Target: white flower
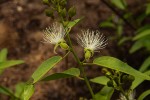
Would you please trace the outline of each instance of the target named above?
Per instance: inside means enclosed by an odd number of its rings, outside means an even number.
[[[62,25],[58,23],[53,23],[52,25],[44,30],[44,42],[47,43],[56,44],[62,41],[64,41],[64,38],[65,34],[64,29]]]
[[[59,45],[62,49],[67,50],[69,49],[69,47],[64,39],[65,35],[65,33],[64,29],[62,25],[58,23],[53,23],[52,25],[44,30],[44,37],[43,38],[45,43],[50,43],[55,45],[54,49],[54,53],[56,53],[56,50]]]
[[[103,35],[99,33],[101,32],[97,31],[90,31],[89,29],[81,32],[83,33],[80,35],[79,34],[77,40],[78,44],[80,44],[83,48],[88,49],[94,52],[94,51],[98,51],[100,49],[106,48],[104,47],[107,45],[107,41]]]
[[[129,100],[137,100],[133,98],[136,96],[135,95],[135,91],[131,92],[130,92],[128,96]],[[119,97],[121,97],[117,100],[127,100],[125,96],[121,93]]]

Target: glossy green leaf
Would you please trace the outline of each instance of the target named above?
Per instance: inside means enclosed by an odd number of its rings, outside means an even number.
[[[26,84],[25,88],[24,86],[24,91],[22,95],[22,99],[25,100],[29,100],[33,94],[34,92],[34,85],[30,84]]]
[[[110,100],[112,95],[114,91],[115,90],[111,87],[105,86],[101,89],[101,91],[96,94],[95,95],[95,100]]]
[[[8,52],[6,48],[4,50],[3,48],[0,52],[0,62],[6,61],[7,57],[7,54]]]
[[[117,7],[123,10],[125,10],[127,5],[126,6],[126,2],[123,0],[111,0],[111,3],[115,5]]]
[[[134,89],[141,84],[144,80],[144,79],[139,78],[141,77],[136,76],[135,79],[132,84],[131,89]],[[150,70],[145,72],[143,73],[150,76]]]
[[[146,71],[147,69],[150,65],[150,57],[148,57],[143,63],[140,68],[139,71],[142,72]]]
[[[107,28],[107,27],[111,28],[115,28],[115,24],[113,22],[107,21],[103,21],[105,22],[101,22],[99,25],[100,27]]]
[[[9,67],[20,64],[25,63],[21,60],[10,60],[8,61],[0,62],[0,70],[2,70]]]
[[[150,89],[145,91],[138,97],[138,99],[136,100],[145,100],[145,97],[149,95],[150,95]]]
[[[149,15],[150,13],[150,4],[149,2],[146,6],[146,15]]]
[[[136,77],[138,77],[145,80],[150,80],[150,76],[144,74],[136,70],[131,67],[126,63],[125,63],[118,59],[113,57],[108,56],[104,56],[102,57],[97,58],[93,61],[93,65],[94,64],[108,68],[119,71],[132,75]]]
[[[145,48],[149,50],[150,48],[150,36],[145,36],[147,37],[144,37],[136,41],[132,46],[129,52],[132,53],[133,53],[140,49],[144,47],[147,47]]]
[[[107,85],[107,82],[110,80],[105,76],[101,76],[91,79],[90,80],[91,82],[103,85]]]
[[[62,60],[62,57],[58,56],[53,56],[55,57],[52,57],[42,63],[32,75],[33,81],[34,79],[33,83],[37,82],[39,80],[51,69],[61,60]]]
[[[133,40],[137,40],[146,36],[149,36],[150,34],[150,29],[148,29],[143,31],[139,33],[138,32],[138,36],[137,34],[133,39]]]
[[[43,81],[47,81],[59,79],[66,78],[75,77],[79,77],[80,73],[80,70],[77,68],[71,68],[63,72],[59,73],[55,73],[46,77],[43,79],[41,80]]]

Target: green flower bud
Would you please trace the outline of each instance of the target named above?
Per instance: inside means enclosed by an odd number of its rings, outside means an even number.
[[[67,12],[65,8],[63,10],[62,9],[60,13],[63,18],[65,18],[67,14],[66,15]]]
[[[92,52],[88,49],[83,50],[85,51],[85,55],[84,56],[86,60],[89,60],[90,57],[92,57]]]
[[[48,9],[46,9],[45,12],[46,16],[51,17],[53,17],[53,11]]]
[[[102,73],[107,74],[105,73],[109,72],[107,68],[102,68]]]
[[[67,3],[67,1],[65,0],[61,0],[60,5],[64,7]]]
[[[112,74],[109,72],[108,71],[105,75],[107,78],[112,79]]]
[[[128,75],[123,75],[122,79],[124,82],[128,81]]]
[[[75,7],[71,7],[68,12],[69,17],[71,18],[76,15],[76,11]]]
[[[131,75],[129,75],[128,78],[128,80],[133,81],[135,80],[135,77]]]
[[[89,59],[91,56],[91,52],[90,51],[86,51],[85,55],[85,59]]]
[[[49,0],[43,0],[43,4],[47,5],[51,4],[49,2]]]
[[[62,42],[59,44],[62,49],[67,50],[69,49],[69,47],[66,42]]]
[[[114,80],[118,86],[120,83],[119,82],[119,78],[116,76],[115,75]]]
[[[107,82],[107,86],[110,87],[114,87],[113,82],[114,81],[110,80]]]

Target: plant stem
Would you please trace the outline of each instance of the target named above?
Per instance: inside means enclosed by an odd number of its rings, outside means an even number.
[[[80,71],[82,72],[83,76],[83,77],[88,88],[92,96],[93,100],[94,100],[95,96],[94,97],[94,93],[91,87],[87,77],[86,76],[85,70],[84,70],[82,62],[80,60],[74,51],[71,40],[69,34],[67,34],[68,41],[70,46],[70,50],[73,54],[75,58],[79,65]]]

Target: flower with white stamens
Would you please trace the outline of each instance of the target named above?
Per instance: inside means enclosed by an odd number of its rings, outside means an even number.
[[[44,42],[54,44],[56,44],[61,41],[65,39],[64,38],[65,34],[64,29],[62,25],[58,23],[53,23],[53,24],[44,30]]]
[[[79,44],[84,48],[85,54],[85,59],[89,59],[92,55],[93,57],[94,52],[96,52],[100,49],[106,48],[104,47],[107,45],[107,41],[103,35],[99,33],[101,32],[97,31],[94,31],[87,29],[89,30],[85,30],[81,32],[83,33],[80,35],[79,34],[77,40],[78,44]]]
[[[58,46],[62,46],[60,47],[66,50],[68,50],[69,46],[67,45],[65,39],[64,41],[65,33],[64,29],[62,25],[58,23],[53,23],[52,25],[44,30],[44,36],[43,34],[44,37],[43,38],[45,43],[50,43],[55,45],[54,51],[54,53],[56,49]]]

